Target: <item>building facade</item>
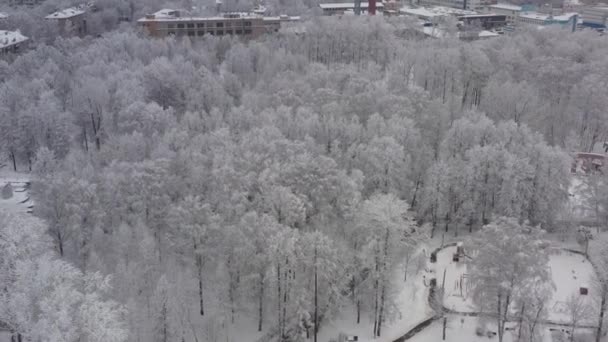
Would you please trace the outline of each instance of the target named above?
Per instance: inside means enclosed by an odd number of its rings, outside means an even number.
[[[505,15],[508,24],[515,26],[517,24],[519,16],[522,12],[522,7],[516,5],[497,3],[499,4],[490,5],[486,7],[486,12],[495,14],[500,15]]]
[[[55,12],[45,17],[46,20],[56,22],[57,26],[61,35],[70,35],[74,34],[76,35],[83,36],[87,34],[87,14],[86,10],[82,8],[74,7]]]
[[[595,6],[591,7],[584,7],[582,10],[582,15],[583,25],[592,27],[601,28],[605,28],[608,22],[608,6]]]
[[[138,25],[149,35],[155,37],[177,36],[200,37],[207,35],[221,36],[226,35],[233,35],[253,39],[267,33],[277,32],[280,28],[282,23],[299,20],[298,17],[281,16],[273,17],[264,17],[260,15],[245,13],[227,13],[222,16],[214,17],[182,17],[180,11],[168,9],[164,9],[153,14],[148,15],[138,20]]]
[[[43,0],[9,0],[9,4],[12,6],[24,6],[22,5],[29,6],[35,6],[43,2]]]
[[[355,12],[355,2],[341,2],[339,3],[320,3],[319,6],[322,10],[324,15],[338,15],[343,14],[346,12]],[[367,13],[369,8],[369,2],[360,2],[360,9],[361,13]],[[384,12],[384,3],[377,1],[376,4],[376,12]]]
[[[420,0],[419,3],[421,6],[425,6],[429,7],[434,6],[440,6],[466,10],[476,11],[481,10],[493,4],[496,4],[496,0]]]

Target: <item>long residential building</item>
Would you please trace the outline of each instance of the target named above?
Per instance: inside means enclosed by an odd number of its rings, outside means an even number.
[[[419,0],[419,5],[424,6],[440,6],[466,10],[479,10],[493,4],[496,4],[496,0]]]
[[[332,3],[320,3],[319,6],[322,10],[324,15],[330,15],[343,14],[350,11],[354,12],[355,8],[355,2],[334,2]],[[369,2],[365,1],[360,3],[360,8],[362,13],[367,13],[369,6]],[[383,12],[385,6],[383,2],[377,1],[376,4],[376,8],[378,12]]]
[[[28,44],[29,38],[20,33],[20,31],[10,31],[0,30],[0,55],[6,55],[12,53],[17,53],[25,48]]]
[[[582,8],[582,15],[583,25],[593,27],[600,28],[604,28],[608,23],[608,6],[594,6],[590,7],[586,7]]]
[[[49,14],[45,18],[46,20],[56,22],[60,34],[67,35],[75,34],[81,36],[86,35],[88,31],[87,26],[87,16],[86,7],[72,7]]]
[[[222,16],[210,17],[183,16],[179,10],[164,9],[152,14],[146,15],[145,17],[138,20],[138,25],[143,28],[146,33],[155,37],[177,36],[200,37],[207,35],[223,36],[224,35],[234,35],[254,39],[264,34],[278,31],[282,23],[286,22],[297,21],[299,17],[280,16],[272,17],[267,17],[250,13],[227,13]]]

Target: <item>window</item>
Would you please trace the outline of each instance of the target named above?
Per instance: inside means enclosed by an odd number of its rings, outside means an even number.
[[[169,30],[168,35],[175,35],[176,34],[175,31],[170,31]]]
[[[170,29],[174,29],[175,28],[175,24],[168,24],[168,28]]]
[[[205,33],[205,31],[201,31],[203,30],[199,31],[198,32],[198,36],[203,36]]]
[[[219,21],[216,25],[216,27],[221,28],[225,27],[224,26],[224,23],[220,22]]]
[[[245,21],[244,23],[244,27],[245,26],[249,27],[253,25],[252,24],[250,21]]]
[[[189,28],[194,28],[194,24],[192,23],[188,23],[187,26]]]
[[[193,37],[191,36],[195,36],[195,32],[193,31],[188,31],[188,36]]]
[[[179,29],[183,29],[184,28],[184,24],[177,24],[177,28]]]
[[[216,34],[219,35],[223,35],[224,33],[224,31],[222,30],[217,30]]]
[[[226,34],[228,35],[232,35],[233,33],[233,31],[231,30],[226,30]]]
[[[244,32],[244,34],[248,35],[246,34],[251,34],[252,32],[252,30],[250,29],[245,29]]]
[[[244,32],[240,29],[238,29],[234,32],[238,35],[240,35]]]
[[[197,26],[197,28],[204,28],[204,23],[198,23]]]

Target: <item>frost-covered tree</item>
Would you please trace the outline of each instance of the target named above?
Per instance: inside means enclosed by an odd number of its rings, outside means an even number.
[[[468,270],[472,288],[473,299],[482,312],[492,313],[496,320],[499,341],[503,341],[505,325],[514,313],[517,304],[522,305],[526,298],[523,294],[527,289],[552,283],[549,266],[549,252],[547,244],[543,239],[543,233],[539,228],[519,224],[516,219],[502,217],[484,227],[475,238],[475,243],[471,245],[472,257]]]

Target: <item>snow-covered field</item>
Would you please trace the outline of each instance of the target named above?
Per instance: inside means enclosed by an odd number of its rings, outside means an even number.
[[[581,296],[590,306],[594,307],[592,299],[594,289],[591,285],[595,272],[591,264],[581,255],[562,250],[551,256],[549,264],[555,285],[555,290],[550,305],[549,320],[568,323],[568,316],[564,311],[565,307],[565,303],[572,294],[579,295],[580,287],[587,287],[589,291],[588,296]],[[594,319],[597,315],[597,308],[593,313]]]
[[[0,195],[0,210],[6,210],[14,213],[21,212],[26,213],[33,204],[30,198],[26,187],[30,179],[26,175],[4,171],[0,171],[0,192],[9,182],[12,188],[12,197],[5,199]]]
[[[551,254],[549,263],[555,287],[555,291],[551,300],[548,319],[557,322],[568,323],[568,316],[564,311],[566,301],[571,294],[579,295],[580,287],[588,287],[589,295],[581,297],[591,305],[592,290],[591,286],[594,275],[594,269],[584,256],[563,250],[557,250],[555,254]],[[445,288],[444,305],[450,309],[461,312],[476,312],[477,310],[467,290],[466,269],[466,262],[452,262],[452,256],[456,251],[456,247],[447,247],[438,253],[437,263],[434,267],[436,271],[438,286],[442,286],[444,270],[445,272]]]
[[[433,315],[432,310],[427,306],[428,290],[424,283],[424,278],[428,277],[425,271],[416,272],[412,270],[413,275],[408,274],[408,279],[404,283],[402,267],[398,267],[394,275],[394,283],[397,288],[395,293],[398,312],[395,313],[394,320],[386,323],[386,326],[382,328],[382,336],[376,339],[373,336],[373,322],[370,321],[369,314],[365,312],[361,312],[361,320],[360,324],[356,324],[356,311],[354,307],[348,307],[344,308],[339,316],[327,322],[325,322],[319,333],[319,341],[328,341],[331,339],[336,339],[340,333],[359,336],[359,341],[366,341],[391,342],[403,335],[419,323]],[[416,265],[411,265],[410,269],[416,268]]]
[[[0,331],[0,342],[11,342],[10,333],[2,331]]]
[[[488,337],[487,334],[480,336],[476,334],[476,329],[480,325],[478,317],[465,317],[454,315],[447,315],[446,336],[445,342],[485,342],[498,341],[498,337],[494,336]],[[438,319],[425,329],[407,341],[409,342],[438,342],[443,341],[443,319]],[[564,342],[569,341],[569,335],[566,328],[545,327],[541,330],[542,340],[538,342]],[[517,340],[517,327],[513,324],[508,324],[504,337],[504,342],[511,342]],[[577,341],[592,341],[588,338],[593,336],[593,331],[589,329],[577,329],[575,336]],[[496,332],[496,326],[487,320],[485,324],[486,331]]]

